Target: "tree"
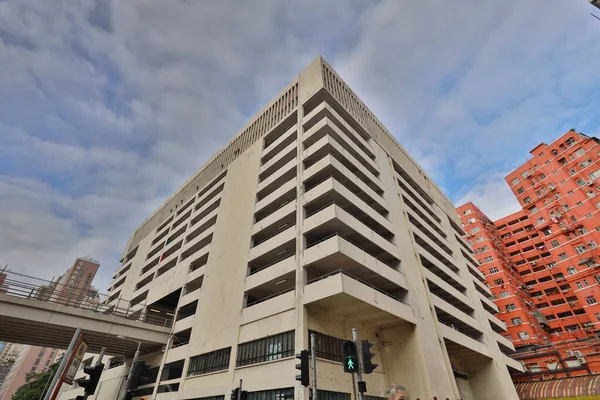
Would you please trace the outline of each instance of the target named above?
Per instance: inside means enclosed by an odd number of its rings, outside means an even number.
[[[58,363],[55,363],[41,373],[28,373],[26,376],[26,383],[19,388],[12,396],[11,400],[29,400],[42,398],[48,387],[58,367]]]

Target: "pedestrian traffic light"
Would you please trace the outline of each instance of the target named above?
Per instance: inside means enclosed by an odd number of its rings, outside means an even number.
[[[83,370],[85,374],[89,375],[89,378],[82,378],[77,381],[79,386],[84,388],[85,395],[93,395],[99,382],[100,377],[104,368],[104,364],[101,363],[94,366],[86,366]]]
[[[296,380],[300,381],[303,386],[309,386],[309,354],[310,354],[308,350],[303,350],[298,355],[297,353],[296,358],[300,360],[300,364],[296,364],[296,369],[299,370],[299,374],[296,376]]]
[[[367,340],[361,340],[361,350],[363,365],[363,373],[368,374],[372,373],[379,365],[372,363],[372,358],[376,355],[370,352],[370,348],[375,345],[375,342],[371,342]]]
[[[358,372],[358,357],[356,345],[353,341],[347,340],[342,343],[342,352],[343,360],[344,372],[353,373]]]

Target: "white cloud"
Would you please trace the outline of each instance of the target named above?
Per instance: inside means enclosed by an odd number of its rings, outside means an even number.
[[[457,207],[469,202],[471,202],[478,206],[490,219],[496,220],[518,211],[522,209],[504,178],[506,174],[492,174],[488,176],[483,180],[478,182],[474,185],[463,195],[459,199],[455,201]]]
[[[483,174],[513,168],[536,143],[572,128],[597,133],[600,83],[596,69],[600,59],[600,39],[597,22],[589,17],[585,2],[574,4],[550,0],[542,6],[527,2],[516,2],[509,7],[496,1],[462,0],[461,6],[432,0],[410,2],[355,0],[340,8],[336,2],[262,0],[250,3],[226,0],[215,2],[140,0],[124,1],[10,0],[0,2],[0,223],[11,228],[0,230],[0,263],[49,277],[63,272],[76,256],[90,254],[102,262],[100,286],[105,289],[130,232],[316,55],[323,54],[424,167],[454,198],[459,191],[492,214],[509,208],[510,200],[496,175],[484,181],[476,179]]]

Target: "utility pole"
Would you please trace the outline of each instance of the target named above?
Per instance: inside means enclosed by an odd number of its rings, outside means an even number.
[[[312,385],[313,395],[312,400],[318,400],[317,383],[316,359],[316,336],[313,332],[310,337],[311,358],[312,370]]]
[[[358,388],[358,400],[364,400],[364,392],[366,392],[366,385],[362,378],[362,373],[361,368],[362,370],[361,352],[358,348],[357,355],[357,361],[358,365],[357,366]],[[352,328],[352,339],[354,343],[358,346],[359,344],[357,330],[356,328]]]
[[[59,381],[64,371],[65,367],[67,363],[70,358],[75,346],[79,339],[81,332],[81,328],[77,328],[65,353],[58,368],[55,373],[50,386],[44,397],[44,400],[50,400],[51,396],[53,399],[57,396],[53,396],[59,383]]]

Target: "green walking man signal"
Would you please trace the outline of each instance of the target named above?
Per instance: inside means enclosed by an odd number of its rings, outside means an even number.
[[[344,372],[352,373],[356,373],[358,370],[358,356],[356,344],[353,341],[347,340],[342,343],[342,354],[343,358]]]

